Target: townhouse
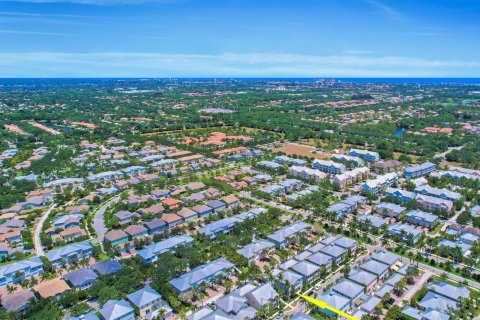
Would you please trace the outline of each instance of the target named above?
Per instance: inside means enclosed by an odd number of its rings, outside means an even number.
[[[436,216],[422,211],[416,210],[409,210],[405,215],[405,219],[404,217],[405,222],[407,222],[415,225],[432,229],[440,222],[439,218]]]
[[[417,194],[415,200],[419,206],[419,207],[424,209],[430,211],[438,210],[448,212],[452,210],[453,206],[453,202],[449,200],[445,200],[440,198],[429,196],[427,195]]]
[[[388,233],[396,237],[401,241],[406,241],[410,239],[411,239],[413,243],[419,242],[418,241],[420,237],[421,233],[421,232],[407,225],[401,224],[392,224],[388,226]]]
[[[386,189],[386,195],[391,198],[395,201],[401,203],[399,202],[407,203],[414,200],[416,195],[414,192],[407,191],[402,189],[394,188],[390,187]]]
[[[383,202],[380,202],[375,208],[375,212],[383,216],[391,217],[396,218],[402,215],[402,213],[406,211],[406,208],[395,204]]]
[[[333,174],[341,174],[345,172],[346,168],[344,164],[338,163],[333,161],[325,160],[315,159],[312,164],[312,168],[315,169],[319,170],[326,173]]]
[[[398,181],[398,177],[396,173],[388,173],[371,180],[367,180],[366,182],[362,184],[362,189],[366,192],[374,195],[382,193],[386,191],[386,189]]]
[[[405,167],[404,173],[404,177],[408,179],[416,178],[421,176],[423,175],[427,175],[434,171],[435,169],[435,164],[430,162],[426,162],[418,165],[413,165],[406,168]]]
[[[414,191],[418,194],[430,196],[435,197],[453,202],[459,201],[462,196],[460,193],[454,192],[444,188],[439,188],[431,187],[427,185],[422,185],[424,186],[417,187]]]
[[[1,266],[0,269],[0,287],[9,285],[19,283],[25,279],[29,279],[33,276],[39,276],[44,273],[43,267],[43,263],[40,258],[36,257],[28,259],[19,261]]]
[[[356,149],[353,148],[349,150],[348,155],[350,156],[357,157],[369,162],[376,161],[380,160],[380,157],[378,153],[376,152],[366,150]]]
[[[349,185],[353,184],[360,180],[362,180],[368,178],[368,175],[370,171],[367,167],[361,167],[348,171],[347,171],[341,174],[336,175],[330,179],[330,182],[335,185],[338,185],[339,188],[342,189]]]
[[[91,244],[85,241],[85,242],[76,243],[68,245],[64,247],[45,253],[46,258],[51,262],[54,267],[60,267],[64,261],[68,264],[73,264],[82,260],[90,258],[93,254],[93,249]]]
[[[292,176],[301,178],[307,180],[309,180],[317,182],[317,183],[323,181],[327,176],[325,173],[319,170],[313,169],[307,167],[297,166],[294,166],[290,167],[289,172]]]

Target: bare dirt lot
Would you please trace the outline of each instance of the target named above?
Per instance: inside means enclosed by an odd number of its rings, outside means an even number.
[[[316,150],[316,148],[309,146],[302,145],[291,143],[289,143],[284,146],[272,149],[272,152],[281,152],[286,154],[287,155],[296,155],[301,156],[312,157],[318,159],[328,159],[327,155],[311,153]]]

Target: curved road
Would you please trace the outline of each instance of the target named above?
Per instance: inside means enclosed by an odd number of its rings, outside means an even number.
[[[94,216],[92,225],[97,235],[97,240],[93,240],[102,246],[101,247],[103,251],[103,243],[104,237],[107,231],[107,229],[105,226],[104,219],[103,217],[106,210],[110,205],[117,202],[121,200],[120,196],[116,196],[107,202],[103,205],[95,212],[95,216]]]
[[[53,209],[56,207],[56,203],[50,206],[50,207],[47,211],[46,210],[40,219],[40,220],[36,225],[34,229],[34,235],[33,239],[35,251],[36,256],[44,256],[44,251],[42,245],[41,246],[40,234],[43,228],[44,223]]]

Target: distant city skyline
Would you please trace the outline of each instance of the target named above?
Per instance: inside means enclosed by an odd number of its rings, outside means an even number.
[[[480,2],[472,0],[401,0],[306,0],[302,1],[244,0],[203,1],[183,0],[36,0],[0,1],[0,77],[318,77],[480,77]]]

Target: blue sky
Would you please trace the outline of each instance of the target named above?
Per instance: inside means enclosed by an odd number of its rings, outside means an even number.
[[[472,0],[227,0],[29,0],[8,1],[0,0],[0,77],[480,77],[480,1]]]

